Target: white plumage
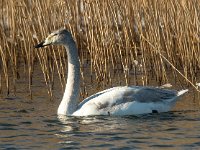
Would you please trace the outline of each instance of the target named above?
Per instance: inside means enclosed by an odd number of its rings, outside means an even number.
[[[88,116],[93,115],[134,115],[145,114],[155,112],[165,112],[170,111],[175,104],[178,98],[189,90],[182,90],[178,92],[174,90],[170,90],[152,87],[138,86],[134,86],[126,87],[128,86],[120,87],[114,87],[97,93],[89,97],[84,100],[78,105],[79,99],[80,77],[80,66],[78,56],[78,51],[75,44],[71,34],[66,29],[62,29],[52,33],[47,37],[45,41],[37,45],[36,48],[42,47],[53,44],[54,45],[61,45],[65,46],[67,52],[68,58],[68,75],[67,82],[64,95],[57,112],[58,115]]]

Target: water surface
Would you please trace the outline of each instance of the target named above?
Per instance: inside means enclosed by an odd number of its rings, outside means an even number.
[[[200,149],[200,112],[191,101],[190,102],[187,96],[181,100],[194,105],[183,105],[183,103],[178,103],[175,109],[171,112],[159,114],[153,114],[138,116],[113,117],[107,116],[85,117],[75,117],[57,116],[56,113],[57,106],[59,102],[51,101],[47,100],[29,101],[18,98],[6,98],[1,100],[0,111],[0,148],[3,149],[157,149]]]
[[[34,77],[34,86],[32,84],[33,100],[30,100],[30,96],[28,96],[27,80],[22,78],[18,83],[22,86],[18,86],[16,96],[11,95],[7,96],[4,95],[0,97],[0,149],[18,149],[22,150],[33,149],[46,149],[50,150],[63,149],[112,149],[110,150],[119,149],[187,149],[200,149],[200,115],[199,106],[200,98],[192,91],[191,91],[179,100],[176,106],[171,112],[159,114],[153,114],[138,116],[113,117],[109,116],[83,117],[75,117],[57,116],[56,114],[57,108],[62,98],[63,93],[59,85],[60,85],[59,81],[54,84],[54,96],[52,100],[49,100],[46,89],[44,87],[45,83],[41,82],[43,77],[42,73],[35,72]],[[89,95],[98,91],[93,86],[97,84],[86,82],[88,87]],[[183,89],[179,87],[178,89]]]

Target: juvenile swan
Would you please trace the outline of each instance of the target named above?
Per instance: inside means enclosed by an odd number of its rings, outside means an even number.
[[[87,98],[78,104],[79,100],[80,76],[80,66],[78,56],[78,51],[74,40],[70,32],[65,29],[61,29],[50,34],[46,39],[46,40],[35,46],[35,48],[43,47],[49,45],[62,45],[65,47],[68,57],[68,75],[67,82],[63,98],[58,108],[57,113],[59,115],[79,116],[100,115],[135,115],[151,113],[156,112],[166,112],[170,110],[174,105],[179,97],[188,91],[187,89],[179,91],[163,89],[153,87],[137,86],[132,86],[114,87],[97,93]]]

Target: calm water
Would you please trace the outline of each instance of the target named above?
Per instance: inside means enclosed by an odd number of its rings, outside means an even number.
[[[178,103],[174,111],[168,113],[144,115],[137,117],[132,116],[120,117],[107,117],[109,116],[87,117],[76,118],[74,117],[57,117],[56,112],[57,106],[59,101],[52,101],[39,99],[36,101],[28,101],[24,99],[17,98],[5,98],[1,100],[0,111],[0,148],[3,149],[157,149],[200,149],[200,113],[193,102],[189,100],[189,95],[182,99],[183,102],[187,101],[183,106],[182,103]]]
[[[79,118],[71,117],[57,117],[56,112],[57,108],[62,97],[62,92],[59,88],[55,87],[54,91],[55,95],[54,99],[50,101],[47,95],[44,86],[45,83],[41,82],[42,73],[35,75],[33,90],[34,97],[32,101],[27,95],[27,81],[25,80],[20,81],[21,86],[17,88],[17,96],[5,96],[0,98],[0,149],[8,149],[12,150],[19,149],[40,149],[44,150],[49,149],[55,150],[60,149],[141,149],[200,149],[200,115],[199,106],[200,98],[196,95],[194,98],[194,93],[191,92],[187,94],[178,102],[176,106],[171,112],[160,114],[152,114],[135,117],[134,116],[118,117],[101,116],[91,117],[83,117]],[[91,83],[91,89],[93,88]]]

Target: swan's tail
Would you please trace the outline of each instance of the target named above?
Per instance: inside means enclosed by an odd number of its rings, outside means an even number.
[[[178,91],[177,96],[180,96],[184,94],[190,90],[186,89],[184,90],[182,90]]]

